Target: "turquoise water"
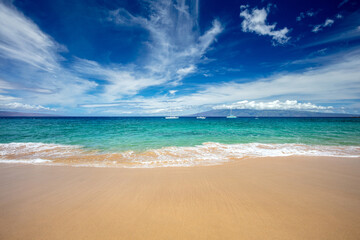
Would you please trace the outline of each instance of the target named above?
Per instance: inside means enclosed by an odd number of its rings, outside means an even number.
[[[183,147],[200,145],[205,142],[213,142],[225,144],[234,144],[257,143],[279,144],[290,143],[295,144],[342,146],[360,146],[360,118],[354,118],[240,118],[236,119],[216,118],[208,118],[204,120],[200,120],[193,118],[182,118],[175,120],[167,120],[163,118],[0,118],[0,143],[50,143],[68,145],[78,145],[88,149],[99,150],[105,152],[120,152],[129,150],[140,151],[172,146]]]

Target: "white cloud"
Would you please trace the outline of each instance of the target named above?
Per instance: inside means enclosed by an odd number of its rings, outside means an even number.
[[[6,67],[7,71],[0,71],[0,75],[2,79],[0,83],[0,91],[10,94],[14,94],[21,95],[21,99],[10,96],[0,99],[4,101],[21,101],[34,104],[52,104],[71,105],[75,104],[79,101],[89,98],[85,93],[98,85],[94,82],[82,79],[62,66],[61,62],[63,57],[58,53],[67,49],[55,41],[45,33],[30,19],[16,9],[10,2],[6,4],[0,0],[0,57],[2,67]]]
[[[8,91],[6,90],[13,89],[15,88],[9,83],[1,79],[0,80],[0,93],[5,93]],[[1,97],[0,100],[1,102]]]
[[[10,101],[21,100],[19,98],[10,96],[2,95],[0,95],[0,102],[6,102]]]
[[[248,8],[249,7],[248,3],[247,5],[240,5],[240,9],[243,10]]]
[[[327,107],[325,106],[321,106],[313,104],[309,102],[305,103],[301,103],[295,100],[288,100],[281,102],[283,101],[278,100],[267,102],[260,102],[243,100],[235,103],[229,104],[225,104],[214,106],[213,109],[244,109],[267,110],[326,110],[333,109],[332,105]]]
[[[191,49],[191,54],[194,54],[194,56],[199,55],[197,56],[202,56],[211,44],[215,41],[216,41],[216,36],[222,32],[223,30],[223,28],[221,24],[218,20],[215,19],[212,23],[212,27],[201,36],[199,38],[199,42],[196,46],[195,44],[195,51],[196,49],[200,52],[197,54],[195,53],[194,49]]]
[[[13,103],[0,103],[0,108],[7,109],[14,109],[31,110],[54,111],[56,111],[56,109],[46,107],[39,105],[33,105],[20,103],[16,102],[11,102]]]
[[[326,20],[323,24],[315,25],[313,29],[312,28],[312,32],[315,32],[316,33],[322,30],[324,29],[322,28],[329,27],[334,23],[334,20],[330,19],[326,19]]]
[[[192,1],[187,6],[187,1],[183,0],[175,1],[162,0],[158,1],[148,1],[150,12],[148,16],[135,16],[124,9],[118,9],[110,13],[109,20],[121,25],[129,25],[141,27],[149,32],[151,38],[148,43],[149,51],[144,68],[148,70],[146,77],[157,79],[162,79],[161,83],[168,82],[176,84],[189,74],[195,72],[197,63],[201,62],[204,55],[215,41],[217,36],[223,31],[223,27],[219,21],[215,19],[212,23],[211,27],[201,35],[198,23],[198,0]]]
[[[176,90],[171,90],[169,91],[170,95],[176,95],[174,94],[178,91]]]
[[[266,21],[268,12],[265,8],[259,9],[255,8],[249,11],[248,8],[242,6],[240,16],[244,18],[242,22],[242,30],[245,32],[254,32],[259,35],[266,35],[271,36],[275,43],[284,44],[288,42],[290,38],[287,36],[289,29],[285,27],[285,28],[279,30],[275,30],[276,23],[272,24],[268,24]]]
[[[12,6],[8,6],[4,3],[0,1],[0,54],[2,57],[26,63],[45,70],[51,70],[57,67],[58,55],[55,53],[59,50],[64,50],[64,47],[55,42],[47,35],[40,30],[38,26]]]
[[[80,105],[81,107],[88,108],[95,108],[110,107],[114,107],[124,105],[121,103],[106,103],[102,104],[101,103],[97,104],[84,104]]]
[[[94,61],[87,60],[83,59],[77,59],[73,67],[76,71],[80,73],[85,75],[85,77],[93,77],[107,81],[107,83],[103,85],[104,89],[103,93],[99,94],[102,101],[115,101],[120,99],[125,96],[129,95],[133,95],[137,94],[140,90],[144,89],[150,86],[159,85],[167,81],[162,77],[157,78],[152,76],[148,76],[130,68],[125,68],[121,66],[115,66],[115,65],[107,67],[101,65]]]
[[[185,76],[191,73],[195,72],[196,68],[194,65],[190,65],[189,67],[182,68],[178,70],[177,71],[176,73],[181,77]]]

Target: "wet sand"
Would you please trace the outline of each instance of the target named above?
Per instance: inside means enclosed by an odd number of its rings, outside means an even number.
[[[141,169],[66,167],[0,164],[0,239],[328,239],[360,239],[360,159],[313,157],[283,157],[281,158],[269,158],[247,159],[219,166],[176,168]]]

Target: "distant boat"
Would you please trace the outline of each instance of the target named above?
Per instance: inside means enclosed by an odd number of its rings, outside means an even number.
[[[232,115],[232,108],[230,108],[230,116],[229,114],[226,118],[232,119],[237,118],[235,115]]]
[[[170,108],[170,116],[166,116],[165,119],[170,119],[168,120],[174,119],[178,119],[179,117],[177,116],[173,116],[172,113],[172,108]]]
[[[195,118],[199,119],[206,119],[206,117],[202,116],[199,116]]]

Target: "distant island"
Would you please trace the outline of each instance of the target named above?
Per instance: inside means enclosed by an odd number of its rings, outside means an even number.
[[[0,111],[0,117],[57,117],[57,115],[46,114],[38,113],[32,113],[20,112],[4,111]]]
[[[264,110],[242,109],[233,109],[232,114],[238,117],[358,117],[358,115],[350,114],[335,113],[315,112],[306,111],[284,110]],[[220,109],[216,110],[212,110],[195,114],[189,115],[195,117],[199,116],[210,117],[225,117],[229,115],[229,109]]]

